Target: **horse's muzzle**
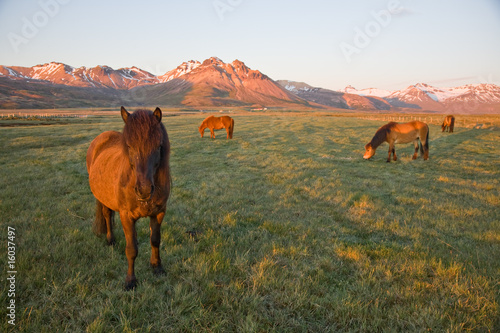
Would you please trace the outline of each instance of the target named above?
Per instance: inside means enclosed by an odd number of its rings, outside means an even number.
[[[134,189],[136,195],[138,200],[142,202],[147,201],[151,198],[155,188],[154,185],[149,185],[151,186],[136,186]]]

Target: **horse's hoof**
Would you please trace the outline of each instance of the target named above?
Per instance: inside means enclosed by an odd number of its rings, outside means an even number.
[[[137,285],[137,281],[135,277],[131,278],[127,277],[125,281],[124,288],[125,291],[129,291],[135,289]]]
[[[388,160],[385,162],[389,163],[392,161]]]
[[[108,246],[112,246],[116,245],[116,241],[113,237],[111,240],[107,240],[107,244]]]
[[[153,269],[153,273],[156,277],[157,276],[165,275],[166,273],[164,269],[161,265],[156,266],[152,267]]]

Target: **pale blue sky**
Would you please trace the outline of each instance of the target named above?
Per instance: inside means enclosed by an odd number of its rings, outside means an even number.
[[[215,55],[227,63],[238,59],[276,80],[283,79],[307,82],[312,85],[332,89],[340,89],[350,84],[359,89],[373,87],[384,89],[401,89],[411,84],[423,82],[442,87],[483,82],[500,84],[500,0],[307,0],[168,0],[164,1],[30,0],[0,0],[0,65],[32,66],[52,61],[62,62],[75,67],[105,65],[115,68],[136,66],[159,75],[191,59],[201,61]]]

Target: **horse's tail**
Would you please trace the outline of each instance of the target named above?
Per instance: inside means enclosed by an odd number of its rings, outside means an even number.
[[[100,235],[108,233],[107,232],[106,219],[105,218],[103,208],[104,210],[104,205],[98,200],[96,200],[96,208],[95,217],[92,228],[93,232],[97,235]]]
[[[453,132],[454,128],[454,125],[455,119],[453,116],[451,119],[450,130],[448,131]]]
[[[231,118],[230,131],[229,130],[230,134],[230,137],[232,140],[234,128],[234,119]]]
[[[430,131],[428,126],[427,125],[427,130],[425,142],[424,147],[423,149],[422,144],[420,144],[421,152],[425,157],[426,153],[428,156],[429,148],[429,133]]]
[[[426,128],[427,132],[426,133],[425,144],[422,144],[423,140],[422,136],[420,136],[420,141],[419,143],[420,151],[423,155],[425,151],[428,151],[429,146],[428,142],[429,134],[429,129],[427,125]]]

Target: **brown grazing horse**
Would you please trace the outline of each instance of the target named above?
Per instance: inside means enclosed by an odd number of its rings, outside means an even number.
[[[227,116],[216,117],[212,115],[203,120],[202,124],[199,127],[199,131],[203,139],[205,128],[209,128],[211,134],[211,138],[215,138],[214,130],[219,130],[225,128],[227,133],[227,139],[232,139],[233,135],[234,125],[234,121],[231,117]]]
[[[364,159],[368,159],[375,155],[376,148],[384,142],[389,142],[389,153],[387,162],[390,162],[392,152],[394,161],[398,160],[397,158],[394,147],[396,143],[406,143],[413,142],[415,147],[415,151],[412,159],[416,159],[418,155],[418,150],[419,146],[418,141],[420,138],[420,149],[423,156],[424,160],[428,160],[429,150],[429,129],[427,124],[419,121],[411,121],[411,122],[399,124],[400,123],[391,122],[379,128],[369,144],[365,146],[366,151],[363,157]]]
[[[150,217],[150,239],[152,250],[150,263],[155,274],[164,274],[159,253],[160,239],[160,227],[166,211],[166,203],[170,192],[171,182],[169,164],[170,145],[166,130],[161,121],[162,113],[158,107],[154,112],[146,110],[138,110],[131,114],[122,107],[121,112],[122,119],[125,123],[123,133],[112,131],[103,132],[93,140],[88,149],[86,159],[90,188],[96,199],[96,215],[94,223],[94,230],[98,235],[106,233],[108,245],[114,244],[113,223],[114,211],[119,213],[126,240],[126,255],[128,263],[128,268],[124,289],[129,290],[135,288],[137,282],[134,272],[134,262],[138,252],[135,224],[140,217]]]
[[[453,133],[454,127],[455,117],[451,115],[449,115],[445,117],[442,125],[442,132],[443,132],[447,129],[449,133]]]

